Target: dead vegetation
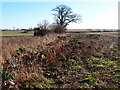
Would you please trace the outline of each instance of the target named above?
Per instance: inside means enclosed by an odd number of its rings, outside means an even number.
[[[120,66],[120,60],[119,56],[120,54],[118,50],[117,44],[115,44],[111,49],[110,46],[112,42],[113,42],[117,43],[116,39],[109,37],[99,35],[89,34],[88,35],[82,34],[66,34],[57,35],[55,34],[53,35],[41,37],[7,37],[3,38],[3,44],[2,49],[3,47],[3,61],[5,61],[3,64],[3,71],[9,72],[8,73],[3,73],[3,77],[5,74],[9,75],[9,77],[3,78],[3,84],[8,81],[5,80],[13,80],[14,84],[15,85],[8,85],[9,88],[14,88],[12,87],[21,88],[74,88],[116,88],[120,87],[119,85],[120,75],[119,73],[120,69],[119,64]],[[6,85],[3,85],[3,87],[6,87],[7,83]]]

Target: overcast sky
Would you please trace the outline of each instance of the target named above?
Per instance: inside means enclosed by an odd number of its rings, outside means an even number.
[[[56,1],[52,0],[52,2],[51,2],[48,0],[27,0],[22,1],[22,0],[15,2],[15,0],[11,0],[12,1],[10,2],[7,2],[10,1],[10,0],[2,0],[2,2],[0,2],[0,4],[2,8],[2,16],[1,15],[2,19],[2,26],[0,26],[0,28],[4,29],[7,28],[13,29],[13,27],[18,28],[32,28],[36,27],[38,23],[44,20],[48,20],[48,21],[50,24],[54,22],[53,15],[51,15],[55,12],[51,11],[51,10],[57,6],[63,4],[67,5],[67,6],[71,7],[73,12],[81,15],[82,19],[82,22],[80,23],[72,23],[66,28],[75,29],[118,29],[118,2],[119,0],[81,0],[59,0],[57,3],[57,0]],[[32,2],[33,1],[35,2]]]

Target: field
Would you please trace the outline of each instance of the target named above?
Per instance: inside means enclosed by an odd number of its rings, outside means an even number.
[[[3,36],[7,36],[8,37],[0,37],[1,38],[2,38],[2,53],[1,62],[3,65],[3,71],[0,72],[3,76],[3,88],[6,90],[9,88],[21,89],[28,88],[61,88],[94,88],[98,89],[113,88],[119,88],[120,86],[120,55],[118,43],[120,43],[118,38],[110,36],[95,34],[84,34],[86,33],[80,34],[71,33],[59,34],[51,34],[43,37],[31,36],[33,32],[26,33],[22,33],[22,35],[29,35],[27,36],[21,36],[17,35],[15,38],[14,34],[15,35],[20,32],[15,32],[15,34],[12,33],[13,36],[10,35],[10,32],[4,32]]]
[[[27,33],[23,33],[25,32],[22,30],[18,30],[14,31],[1,31],[2,35],[1,33],[1,36],[33,36],[33,32],[31,31]]]
[[[24,33],[24,30],[14,30],[16,31],[12,30],[14,31],[1,31],[0,34],[1,32],[0,36],[33,36],[34,32],[33,31],[29,31],[26,33]],[[87,33],[88,30],[88,32],[91,31],[96,31],[96,29],[91,30],[83,29],[68,29],[67,32],[83,32]],[[109,34],[118,35],[118,32],[96,32],[92,34],[97,34],[95,33],[100,34]]]

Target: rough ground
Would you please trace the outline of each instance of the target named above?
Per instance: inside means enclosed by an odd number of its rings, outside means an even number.
[[[7,61],[3,63],[3,68],[4,72],[1,72],[3,76],[3,87],[6,88],[60,88],[103,88],[101,89],[108,88],[119,88],[120,82],[119,84],[120,76],[120,53],[118,49],[118,40],[119,39],[106,36],[90,34],[69,34],[65,35],[54,35],[42,37],[7,37],[3,38],[3,61]],[[7,75],[9,77],[6,77],[6,73]]]

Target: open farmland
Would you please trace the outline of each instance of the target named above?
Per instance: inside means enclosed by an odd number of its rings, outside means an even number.
[[[1,31],[2,35],[1,33],[1,36],[33,36],[33,31],[29,31],[28,33],[25,33],[24,30],[16,30],[14,31]]]
[[[25,33],[25,30],[12,30],[10,31],[1,31],[0,37],[1,36],[33,36],[34,35],[34,31],[30,30],[29,31]],[[118,35],[118,32],[96,32],[101,30],[102,31],[101,29],[68,29],[67,32],[70,33],[86,33],[99,34],[111,34]],[[93,33],[93,32],[90,31],[97,31]],[[107,29],[106,28],[106,30],[107,30]],[[112,30],[111,29],[111,31],[112,31]]]
[[[119,42],[117,38],[99,35],[91,34],[77,34],[71,33],[69,34],[52,34],[45,36],[41,37],[27,36],[7,37],[3,37],[2,44],[2,57],[1,61],[3,65],[3,76],[3,87],[6,88],[17,88],[21,89],[26,88],[118,88],[120,84],[119,79],[120,81],[120,53],[118,50],[118,44]],[[8,76],[9,77],[5,77],[5,72]],[[4,85],[6,83],[8,86]]]

